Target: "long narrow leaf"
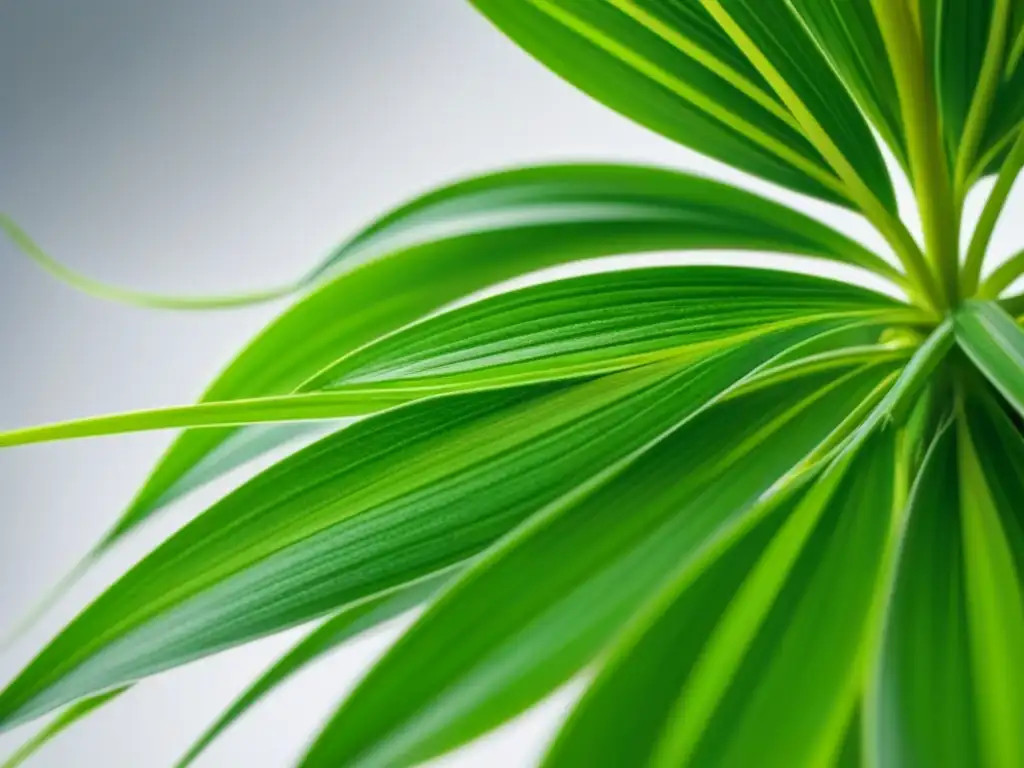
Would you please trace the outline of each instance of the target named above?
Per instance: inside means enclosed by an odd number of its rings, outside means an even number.
[[[862,266],[899,279],[888,264],[844,236],[788,208],[713,181],[666,171],[624,166],[552,166],[506,172],[464,182],[430,193],[382,218],[332,255],[321,270],[347,269],[273,322],[231,363],[206,392],[204,401],[218,401],[287,394],[343,354],[486,286],[542,267],[603,255],[686,249],[750,249],[803,254]],[[101,551],[163,506],[252,454],[251,445],[238,450],[222,449],[229,437],[249,442],[232,429],[185,433],[177,440],[100,547]],[[262,433],[259,444],[264,449],[273,445],[273,433]]]
[[[558,391],[503,391],[426,402],[367,420],[309,447],[254,479],[177,533],[130,571],[73,622],[0,695],[0,727],[8,727],[68,701],[298,623],[396,587],[473,556],[545,504],[627,456],[664,430],[666,420],[678,419],[726,393],[778,353],[822,330],[812,327],[766,335],[757,345],[741,345],[688,368],[672,362],[635,369]]]
[[[508,36],[552,70],[608,106],[643,125],[697,151],[790,188],[834,202],[846,202],[841,185],[763,82],[699,5],[689,2],[608,2],[604,0],[527,0],[511,3],[500,0],[473,0],[474,5]]]
[[[679,427],[601,487],[567,500],[525,526],[468,573],[414,627],[376,667],[330,723],[306,759],[305,766],[395,766],[421,761],[463,743],[540,699],[585,665],[646,600],[650,590],[682,568],[695,565],[714,540],[734,526],[780,476],[817,446],[843,418],[848,408],[878,383],[879,374],[866,373],[823,387],[817,377],[764,390],[716,408]]]
[[[376,627],[385,622],[411,610],[430,598],[453,576],[449,573],[441,574],[346,609],[325,621],[280,659],[230,705],[228,709],[209,727],[178,762],[175,768],[185,768],[196,760],[214,740],[251,709],[294,675],[322,658],[347,641]]]
[[[961,348],[989,380],[1009,401],[1019,412],[1024,413],[1024,332],[1011,317],[994,302],[965,302],[955,318],[956,335]]]

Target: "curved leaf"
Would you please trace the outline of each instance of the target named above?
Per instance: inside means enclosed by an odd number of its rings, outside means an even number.
[[[905,170],[909,169],[898,94],[894,77],[882,37],[871,6],[871,0],[787,0],[794,9],[857,103],[869,118]]]
[[[971,402],[958,422],[958,457],[967,619],[974,698],[977,707],[983,764],[989,768],[1024,763],[1024,732],[1020,727],[1020,715],[1024,708],[1024,665],[1018,652],[1024,644],[1024,587],[1021,580],[1024,539],[1019,512],[1020,499],[1024,496],[1024,445],[1016,431],[995,408],[986,413]],[[1014,451],[1010,455],[1000,452],[999,447]],[[995,470],[1004,468],[1010,471],[999,475]]]
[[[691,366],[670,360],[571,387],[500,391],[429,401],[363,421],[298,453],[249,482],[171,537],[118,581],[78,617],[0,695],[0,728],[5,728],[74,699],[307,620],[422,577],[473,556],[545,504],[646,444],[669,424],[723,396],[778,353],[823,330],[810,326],[766,335],[756,344],[744,344]]]
[[[902,306],[888,298],[844,283],[771,270],[695,266],[648,268],[570,278],[510,292],[416,323],[353,352],[308,381],[301,389],[390,385],[401,387],[449,382],[453,387],[468,381],[528,381],[541,377],[550,379],[603,372],[638,364],[669,354],[701,354],[726,340],[767,325],[801,324],[819,319],[872,317],[884,312],[897,321]]]
[[[622,166],[555,166],[516,170],[466,181],[426,195],[381,219],[332,255],[323,269],[353,268],[323,286],[272,323],[230,364],[203,396],[206,402],[287,394],[347,352],[484,287],[542,267],[603,255],[678,249],[750,249],[785,252],[838,260],[900,279],[894,269],[855,242],[790,209],[717,182],[668,171]],[[240,447],[224,446],[235,430],[207,430],[183,434],[168,451],[126,512],[100,546],[101,551],[143,521],[156,510],[255,452],[243,431]],[[264,450],[273,445],[275,433],[262,432],[259,445]]]
[[[87,698],[70,706],[58,715],[4,762],[1,768],[16,768],[23,764],[49,742],[79,721],[118,697],[130,687],[126,686]]]
[[[837,203],[848,204],[841,185],[761,78],[697,2],[634,2],[598,0],[528,0],[512,3],[501,0],[473,0],[473,4],[510,38],[554,72],[608,106],[639,123],[694,150],[781,185]]]
[[[1009,401],[1020,413],[1024,414],[1024,332],[1011,317],[994,302],[966,301],[955,317],[955,324],[957,340],[963,350],[988,379]]]
[[[828,60],[789,3],[749,0],[688,0],[704,7],[767,80],[800,125],[801,130],[842,180],[852,199],[872,218],[876,214],[868,198],[872,198],[892,216],[898,212],[894,190],[883,158],[866,122],[843,83],[833,70]]]
[[[209,727],[176,764],[175,768],[185,768],[196,760],[214,740],[253,707],[294,675],[334,650],[347,641],[409,611],[433,596],[451,577],[450,572],[436,576],[343,610],[325,621],[297,644],[236,699],[214,724]]]
[[[463,743],[538,701],[586,665],[662,582],[680,569],[696,568],[736,527],[742,528],[749,509],[788,471],[817,447],[881,378],[882,372],[860,372],[830,383],[816,375],[730,401],[673,427],[644,453],[602,480],[550,507],[482,559],[412,627],[342,707],[307,756],[304,766],[400,766],[423,760]]]
[[[797,505],[722,616],[681,689],[654,754],[652,765],[665,766],[681,764],[739,766],[785,761],[788,765],[824,765],[837,758],[860,694],[864,666],[890,556],[893,509],[900,496],[895,469],[894,430],[889,429],[839,457]]]

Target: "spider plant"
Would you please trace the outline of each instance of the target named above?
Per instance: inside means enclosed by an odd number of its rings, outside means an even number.
[[[473,0],[494,25],[559,76],[648,129],[760,179],[861,215],[880,233],[878,253],[792,208],[729,185],[669,170],[603,164],[520,168],[457,183],[410,202],[358,233],[295,287],[303,295],[233,360],[196,405],[33,427],[0,435],[0,446],[149,429],[185,428],[83,568],[181,496],[304,431],[360,415],[245,483],[172,535],[85,609],[0,693],[0,728],[65,709],[23,753],[145,676],[314,619],[322,622],[233,705],[178,763],[182,767],[278,683],[344,641],[418,605],[421,615],[341,704],[300,761],[301,766],[406,766],[429,760],[494,729],[581,675],[586,689],[543,759],[543,766],[888,766],[958,768],[1024,766],[1024,336],[1024,297],[1003,295],[1024,269],[1024,252],[984,275],[992,236],[1024,161],[1024,3],[1019,0]],[[463,301],[488,286],[546,267],[599,256],[701,249],[792,254],[854,266],[893,284],[890,294],[823,277],[736,266],[663,266],[570,277]],[[139,295],[84,283],[125,300],[168,306],[232,304],[266,297],[195,301]],[[912,215],[900,215],[892,176],[906,175],[917,199]],[[975,227],[964,214],[966,196],[979,185],[989,192]],[[11,221],[4,223],[26,251],[61,273]]]

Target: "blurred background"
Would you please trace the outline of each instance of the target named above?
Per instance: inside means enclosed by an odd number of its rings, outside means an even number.
[[[799,204],[852,234],[877,243],[859,219],[749,180],[638,128],[578,93],[514,48],[463,0],[180,0],[170,3],[129,0],[25,0],[0,4],[0,205],[56,257],[96,278],[145,290],[204,295],[257,289],[288,281],[316,263],[334,244],[388,208],[436,185],[486,170],[522,163],[594,159],[668,165],[712,174]],[[152,312],[102,303],[57,284],[0,238],[0,429],[99,413],[189,402],[245,342],[284,305],[210,313]],[[0,453],[0,635],[6,633],[114,521],[172,436],[159,433],[15,449]],[[131,767],[169,765],[238,692],[302,634],[300,629],[152,678],[47,747],[30,765]],[[215,743],[198,765],[274,767],[291,764],[331,710],[406,623],[406,618],[341,650],[321,665],[298,677]],[[182,502],[101,563],[38,627],[0,655],[0,684],[4,684],[68,619],[129,565],[241,478],[237,475]],[[574,695],[571,686],[547,704],[484,740],[438,761],[436,767],[533,765]],[[1009,216],[996,238],[1001,256],[1024,239],[1020,217]],[[0,761],[39,726],[31,724],[0,737]],[[746,263],[768,263],[767,257],[746,255]],[[1010,210],[1024,211],[1020,191]]]

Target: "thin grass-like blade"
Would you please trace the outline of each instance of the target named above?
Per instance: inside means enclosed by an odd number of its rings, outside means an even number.
[[[126,691],[129,686],[119,688],[84,699],[68,707],[45,726],[3,763],[2,768],[16,768],[22,765],[52,740],[69,728],[95,711],[118,697]]]
[[[182,427],[218,427],[276,422],[332,420],[382,411],[413,401],[444,395],[594,376],[672,358],[695,360],[747,338],[757,338],[769,330],[834,321],[843,332],[875,333],[864,341],[876,341],[883,325],[924,320],[916,311],[885,296],[839,282],[779,271],[720,267],[665,267],[577,277],[516,290],[419,322],[355,351],[302,386],[303,392],[284,396],[231,400],[110,415],[0,432],[0,447],[63,439]],[[821,338],[825,350],[838,350],[832,335]],[[796,348],[797,356],[813,355],[814,349]]]
[[[640,269],[578,277],[510,292],[416,323],[353,352],[308,381],[301,389],[390,385],[400,387],[445,383],[462,387],[482,380],[515,382],[593,374],[639,364],[667,354],[705,354],[707,350],[765,325],[782,326],[832,318],[869,321],[887,315],[897,322],[902,312],[910,320],[913,312],[888,298],[844,283],[771,270],[724,267],[688,266]]]

